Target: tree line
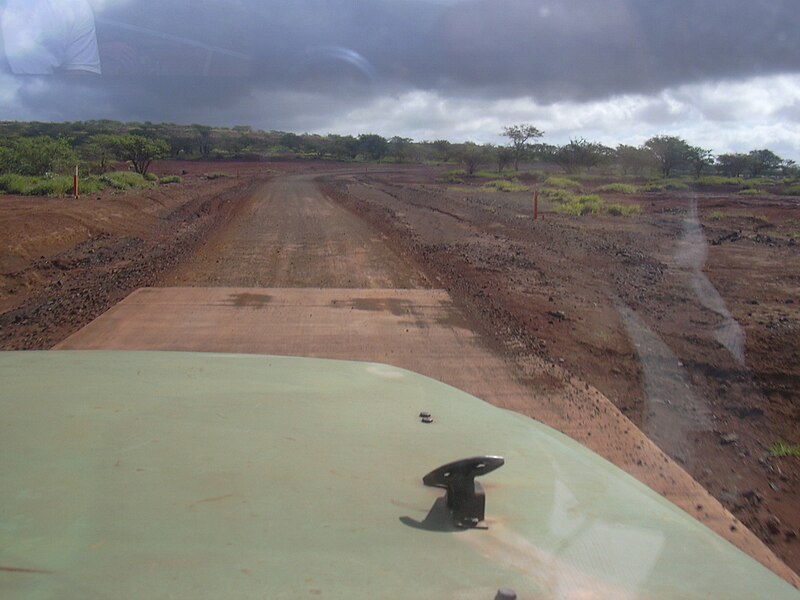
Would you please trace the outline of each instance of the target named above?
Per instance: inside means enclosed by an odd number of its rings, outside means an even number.
[[[767,149],[759,149],[746,153],[713,154],[711,150],[693,146],[680,137],[661,135],[646,140],[641,146],[619,145],[614,148],[580,138],[561,145],[542,143],[544,133],[531,124],[506,126],[501,133],[508,141],[507,145],[452,143],[448,140],[418,141],[398,136],[386,138],[370,132],[358,135],[325,135],[255,130],[247,126],[225,127],[104,121],[87,121],[70,123],[0,122],[0,175],[8,173],[33,176],[66,172],[78,163],[89,173],[102,174],[124,161],[134,172],[145,175],[153,161],[159,159],[219,160],[314,159],[345,161],[373,161],[451,163],[460,164],[469,175],[482,167],[490,167],[500,172],[511,169],[519,171],[521,163],[534,162],[556,165],[568,173],[610,168],[623,175],[643,176],[658,172],[665,178],[677,173],[698,176],[704,173],[717,173],[732,177],[797,176],[797,165]]]

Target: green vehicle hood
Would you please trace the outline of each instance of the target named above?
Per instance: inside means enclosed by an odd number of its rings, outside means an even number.
[[[799,598],[794,588],[622,471],[561,434],[526,417],[497,408],[442,383],[400,369],[377,364],[247,355],[133,352],[0,353],[0,594],[5,598],[432,598],[493,599],[499,588],[514,589],[518,598]],[[445,490],[423,486],[422,477],[434,468],[457,459],[486,454],[505,456],[505,466],[479,479],[486,490],[486,527],[455,531],[426,527],[428,513]],[[421,423],[419,412],[431,412],[434,423]]]

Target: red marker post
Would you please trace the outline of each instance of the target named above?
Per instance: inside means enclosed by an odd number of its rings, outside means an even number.
[[[538,189],[534,191],[533,206],[533,218],[534,220],[538,220]]]
[[[74,169],[73,180],[73,195],[74,199],[78,199],[79,195],[78,171],[77,164]]]

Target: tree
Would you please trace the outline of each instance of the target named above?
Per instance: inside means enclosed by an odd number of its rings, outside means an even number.
[[[732,177],[742,177],[749,168],[750,160],[748,155],[739,153],[728,153],[717,156],[716,163],[717,167],[725,176]]]
[[[528,145],[528,153],[531,159],[547,163],[553,163],[555,155],[559,149],[559,147],[554,145],[543,143],[537,143]]]
[[[494,149],[494,153],[495,163],[497,164],[498,172],[502,173],[504,169],[514,160],[514,152],[512,148],[505,146],[500,146]]]
[[[78,158],[69,143],[64,139],[54,139],[45,135],[33,137],[14,137],[4,140],[0,145],[3,149],[0,153],[0,171],[10,173],[32,176],[42,176],[48,173],[65,171],[78,163]]]
[[[542,137],[544,133],[531,124],[521,124],[512,126],[505,127],[501,135],[510,139],[514,152],[514,162],[515,170],[519,171],[519,163],[525,152],[528,146],[528,140],[535,139]]]
[[[442,139],[438,140],[435,140],[432,145],[438,157],[441,162],[447,162],[450,160],[452,153],[452,144],[447,140]]]
[[[16,159],[16,155],[10,147],[4,145],[0,145],[0,174],[13,173]]]
[[[388,143],[386,139],[379,135],[375,134],[361,134],[358,139],[359,145],[359,151],[368,158],[376,161],[385,157],[388,150]]]
[[[196,144],[196,136],[192,134],[188,134],[182,127],[176,131],[172,131],[167,134],[166,139],[167,142],[170,147],[170,156],[175,157],[180,157],[193,154]]]
[[[199,152],[203,158],[207,158],[210,156],[213,149],[212,128],[210,127],[196,124],[191,126],[196,133],[196,141]]]
[[[388,143],[388,153],[398,162],[403,162],[408,155],[412,141],[414,141],[410,138],[406,138],[398,136],[393,136]]]
[[[473,142],[465,142],[461,147],[458,153],[458,156],[460,160],[464,165],[469,175],[472,175],[480,164],[483,164],[487,159],[487,149]]]
[[[711,150],[704,149],[699,147],[690,147],[687,157],[687,163],[691,168],[695,178],[699,178],[704,168],[714,165],[714,158]]]
[[[284,147],[294,151],[298,151],[302,149],[303,145],[303,139],[298,135],[294,133],[284,133],[281,137],[279,142],[281,146],[285,146]]]
[[[622,170],[623,174],[626,175],[631,172],[636,175],[640,175],[644,171],[657,166],[654,156],[650,151],[644,148],[621,144],[615,150],[616,161]]]
[[[791,159],[785,159],[781,165],[781,171],[783,176],[788,177],[792,177],[797,176],[798,171],[798,167],[797,162]]]
[[[765,174],[777,171],[783,163],[783,159],[768,149],[752,150],[748,155],[749,161],[749,169],[751,177],[759,177]]]
[[[608,160],[613,154],[613,150],[601,144],[593,142],[589,142],[581,138],[582,139],[572,140],[567,144],[558,149],[553,156],[553,161],[560,166],[568,173],[574,173],[583,168],[589,169],[598,165]]]
[[[330,149],[331,154],[336,158],[342,160],[354,159],[357,156],[359,147],[359,142],[355,137],[351,136],[330,135],[329,137],[331,142]]]
[[[107,172],[110,168],[112,161],[119,158],[119,150],[122,136],[107,134],[98,134],[90,137],[87,141],[80,149],[82,157],[86,160],[95,163],[96,169],[101,174]]]
[[[120,159],[130,162],[135,172],[143,176],[146,175],[149,168],[153,161],[166,155],[170,149],[167,143],[159,139],[150,139],[139,136],[131,135],[119,137],[119,141],[117,146]]]
[[[644,146],[653,154],[660,164],[661,171],[664,177],[669,177],[672,171],[683,166],[687,163],[691,148],[686,141],[679,137],[673,136],[654,136],[645,142]]]

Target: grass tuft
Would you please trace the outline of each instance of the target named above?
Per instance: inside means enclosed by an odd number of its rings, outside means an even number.
[[[25,176],[14,174],[0,175],[0,191],[11,194],[33,196],[50,196],[54,197],[72,194],[73,190],[73,177],[69,175],[51,176],[45,177]],[[80,193],[94,193],[103,187],[96,177],[91,177],[79,180],[79,187]]]
[[[641,206],[637,204],[631,204],[627,205],[621,204],[611,204],[606,207],[606,213],[612,216],[622,216],[627,217],[641,214],[642,210]]]
[[[775,457],[800,457],[800,445],[788,445],[781,441],[777,441],[770,446],[769,451],[770,454]]]
[[[541,196],[557,202],[570,202],[574,200],[575,196],[573,193],[563,189],[544,188],[539,192]]]
[[[742,179],[738,178],[711,175],[709,176],[704,176],[700,177],[695,181],[695,185],[703,187],[712,186],[742,185]]]
[[[563,177],[548,177],[545,181],[545,185],[555,188],[580,190],[582,187],[581,183],[572,179],[567,178]]]
[[[642,189],[643,192],[662,192],[668,190],[680,191],[689,189],[689,185],[681,181],[673,180],[655,180],[647,183]]]
[[[489,188],[493,188],[499,191],[508,193],[515,192],[524,192],[528,191],[528,188],[516,181],[496,180],[484,184],[484,187]]]
[[[763,187],[767,187],[777,185],[776,181],[772,179],[761,177],[762,178],[757,178],[746,180],[741,183],[742,188],[745,189]]]
[[[632,194],[636,194],[638,190],[634,185],[622,183],[610,183],[594,189],[595,193],[613,193],[630,195]]]
[[[605,203],[598,195],[584,195],[575,197],[570,201],[556,207],[554,211],[564,214],[576,216],[581,216],[591,214],[597,214],[601,212]]]
[[[152,187],[152,184],[139,174],[132,172],[119,171],[121,172],[110,172],[100,177],[100,181],[112,188],[118,190],[135,189],[139,189]]]
[[[167,176],[160,178],[159,185],[164,185],[178,183],[182,183],[183,179],[179,176]]]

